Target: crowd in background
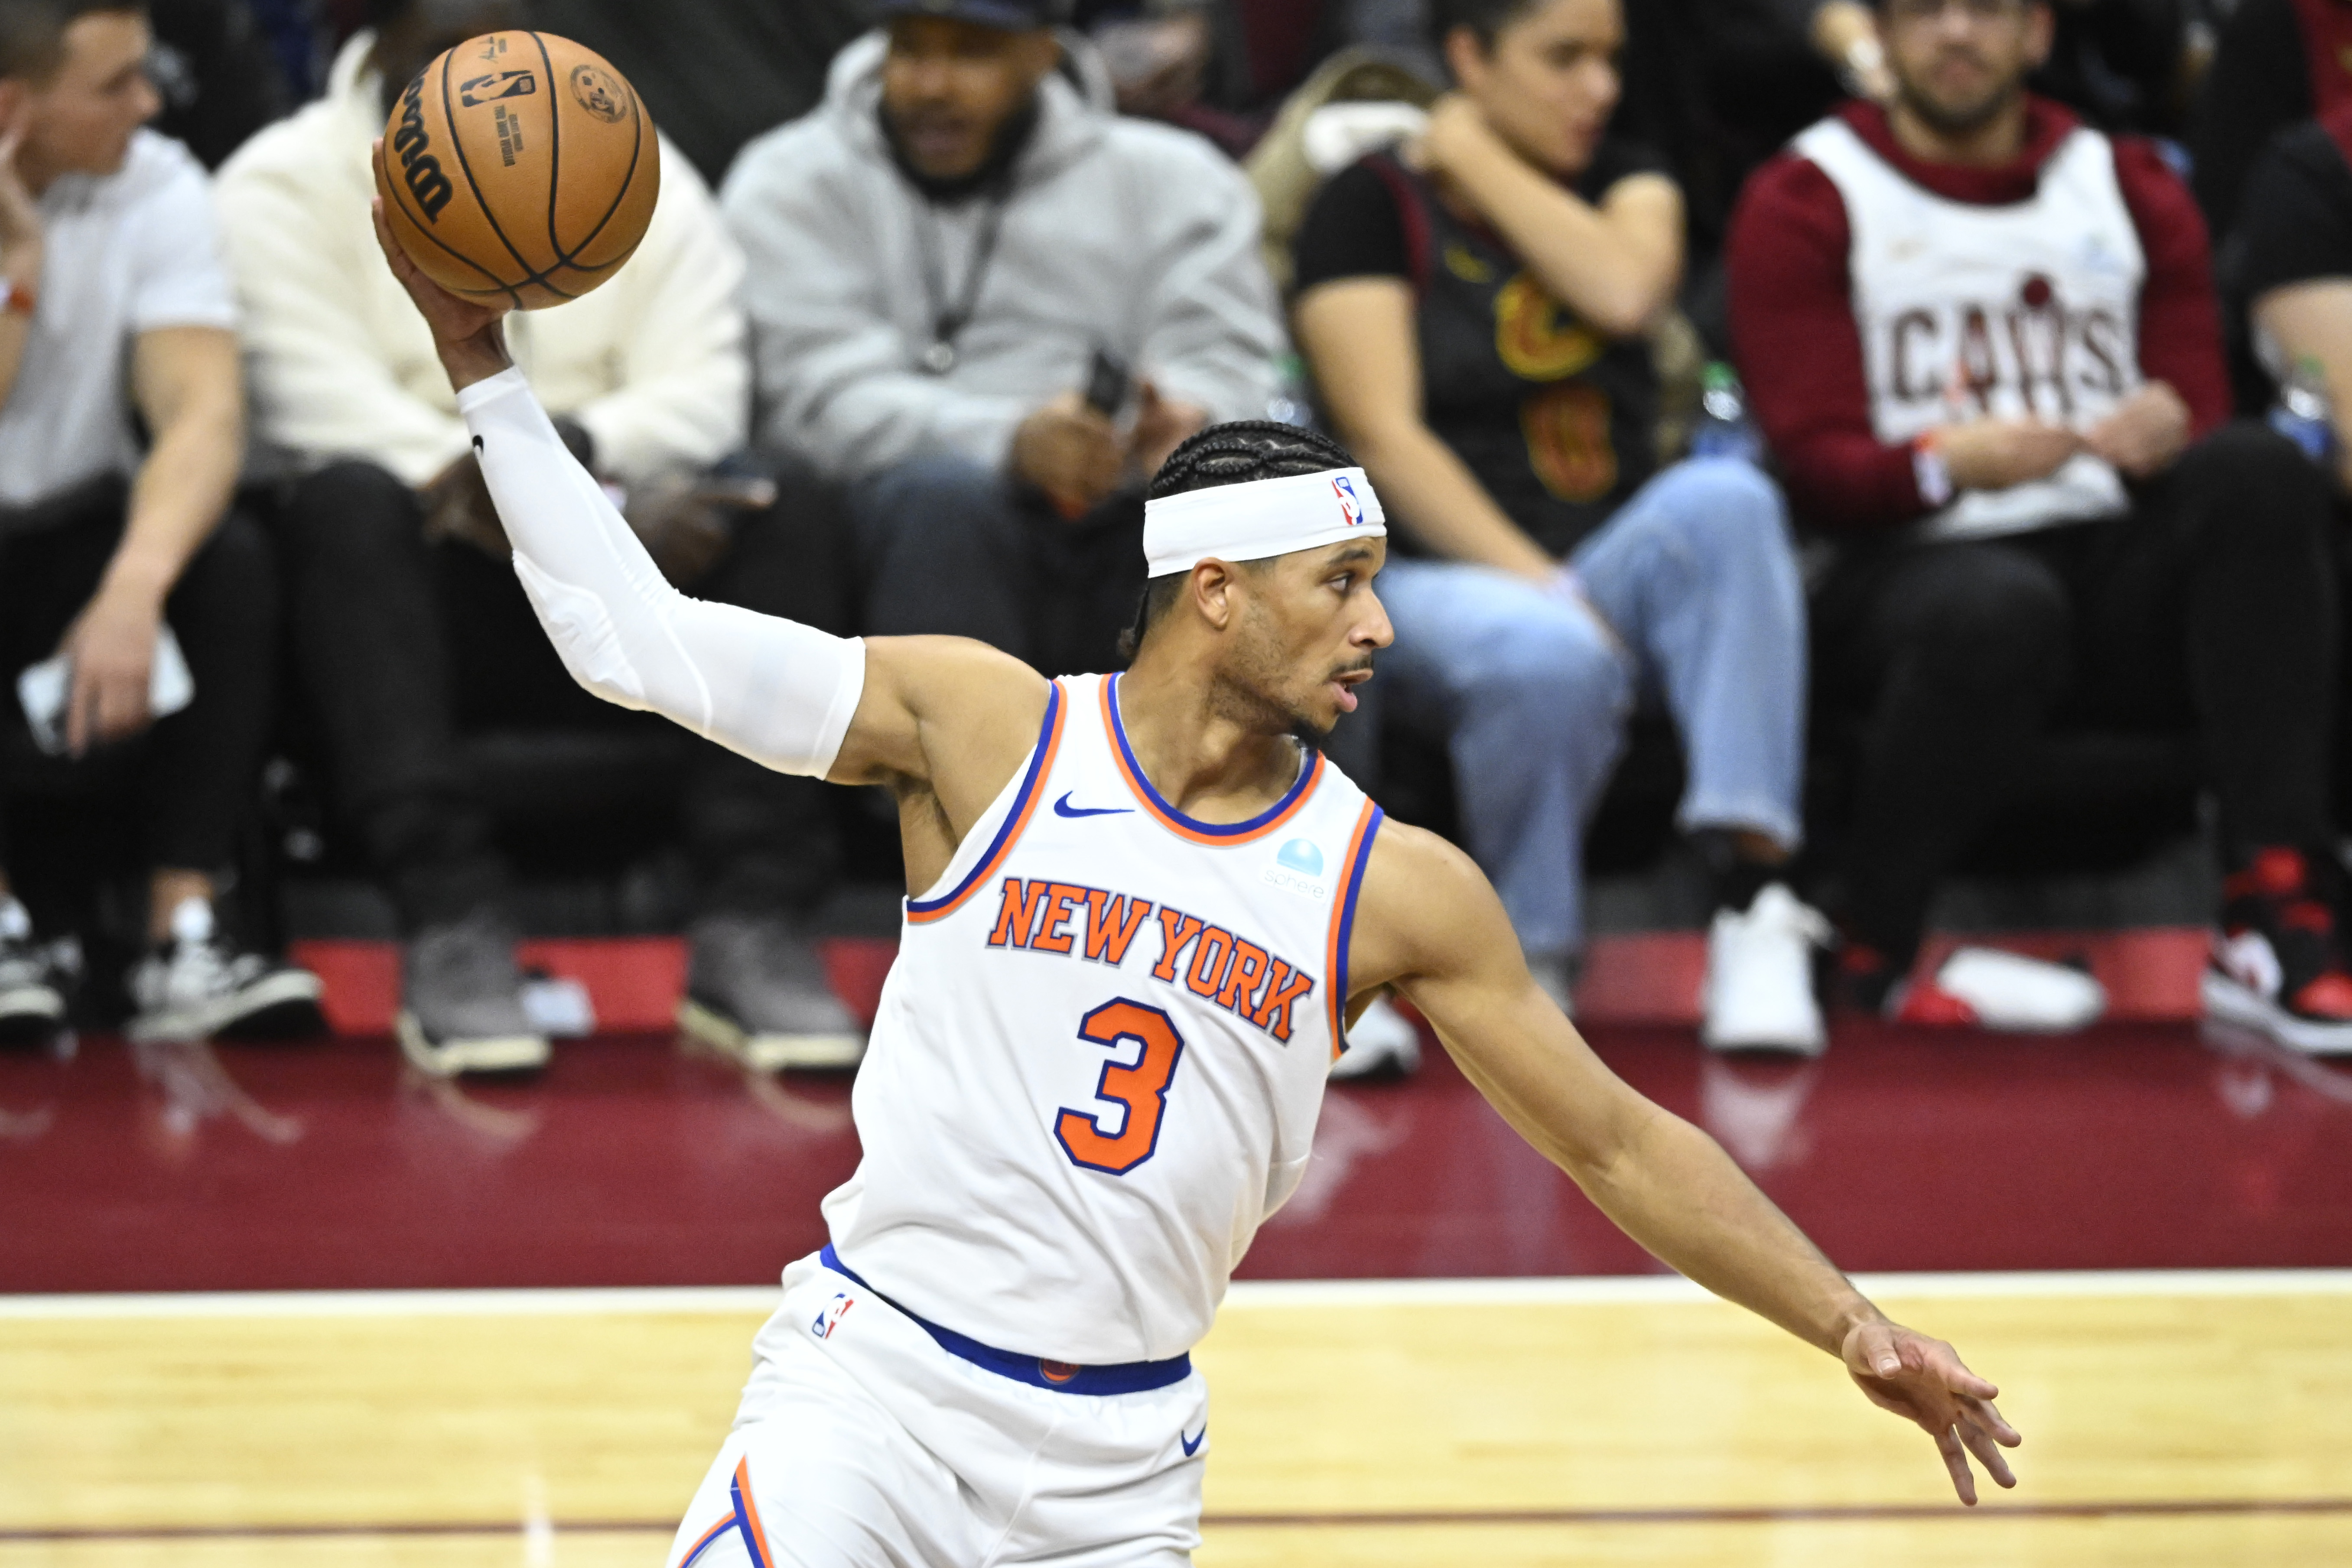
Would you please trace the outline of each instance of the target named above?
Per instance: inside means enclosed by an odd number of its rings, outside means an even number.
[[[661,202],[630,266],[586,299],[509,321],[512,349],[565,437],[681,590],[843,634],[977,637],[1055,674],[1114,667],[1144,595],[1143,487],[1175,445],[1213,422],[1314,422],[1346,443],[1381,493],[1392,536],[1380,590],[1399,634],[1364,706],[1326,744],[1375,795],[1436,758],[1444,822],[1496,881],[1539,984],[1571,1009],[1584,952],[1587,832],[1627,756],[1664,720],[1682,758],[1675,825],[1709,885],[1703,1039],[1717,1048],[1818,1053],[1824,998],[1917,1025],[2068,1029],[2099,1016],[2099,988],[2078,971],[1979,947],[1917,963],[1935,891],[2073,733],[2166,740],[2212,805],[2219,888],[2207,1008],[2304,1050],[2352,1051],[2334,728],[2347,690],[2337,624],[2352,380],[2352,2],[2308,0],[0,0],[0,793],[12,823],[58,800],[96,803],[136,888],[121,1008],[134,1035],[180,1038],[314,1017],[320,983],[276,953],[274,917],[251,908],[264,774],[309,780],[325,836],[385,892],[402,931],[402,1048],[429,1073],[528,1069],[550,1053],[514,953],[521,927],[488,740],[522,733],[581,792],[656,758],[686,876],[687,1028],[761,1067],[847,1066],[863,1046],[810,941],[852,855],[830,793],[597,702],[572,682],[539,629],[424,327],[375,250],[369,147],[401,87],[444,48],[491,29],[540,25],[605,50],[666,130]],[[37,1036],[67,1021],[100,900],[56,894],[26,834],[0,839],[0,1032]],[[1343,1067],[1408,1064],[1412,1031],[1376,1005]]]

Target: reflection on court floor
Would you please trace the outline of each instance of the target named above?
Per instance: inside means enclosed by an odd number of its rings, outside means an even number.
[[[1833,1363],[1675,1281],[1653,1279],[1279,1283],[1240,1286],[1201,1356],[1213,1391],[1204,1567],[1422,1564],[2168,1564],[2352,1563],[2352,1272],[1890,1277],[1869,1287],[1905,1319],[1963,1344],[2026,1435],[2019,1490],[1964,1515],[1925,1439],[1867,1408]],[[0,1568],[657,1565],[679,1510],[725,1428],[769,1291],[736,1289],[0,1299]]]

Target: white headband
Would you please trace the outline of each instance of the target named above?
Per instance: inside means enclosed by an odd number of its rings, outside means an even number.
[[[1144,542],[1150,578],[1185,571],[1209,557],[1235,563],[1254,561],[1350,540],[1385,535],[1384,513],[1364,471],[1359,467],[1208,488],[1147,501]]]

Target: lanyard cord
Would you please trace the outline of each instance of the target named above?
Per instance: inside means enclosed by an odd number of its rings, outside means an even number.
[[[921,230],[924,282],[933,324],[933,341],[922,356],[923,367],[936,374],[946,374],[957,362],[956,341],[974,313],[996,247],[1009,201],[1009,192],[1001,186],[989,196],[960,296],[952,306],[944,303],[944,269],[935,210],[927,202]]]

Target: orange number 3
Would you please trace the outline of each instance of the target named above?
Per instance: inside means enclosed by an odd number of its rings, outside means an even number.
[[[1183,1050],[1183,1043],[1166,1012],[1119,998],[1097,1007],[1082,1018],[1077,1033],[1082,1039],[1109,1047],[1131,1038],[1141,1045],[1141,1055],[1132,1067],[1113,1062],[1104,1067],[1095,1093],[1098,1099],[1125,1106],[1124,1122],[1116,1136],[1105,1135],[1096,1115],[1064,1108],[1057,1118],[1055,1135],[1069,1157],[1077,1166],[1123,1175],[1149,1159],[1155,1151],[1169,1087]]]

